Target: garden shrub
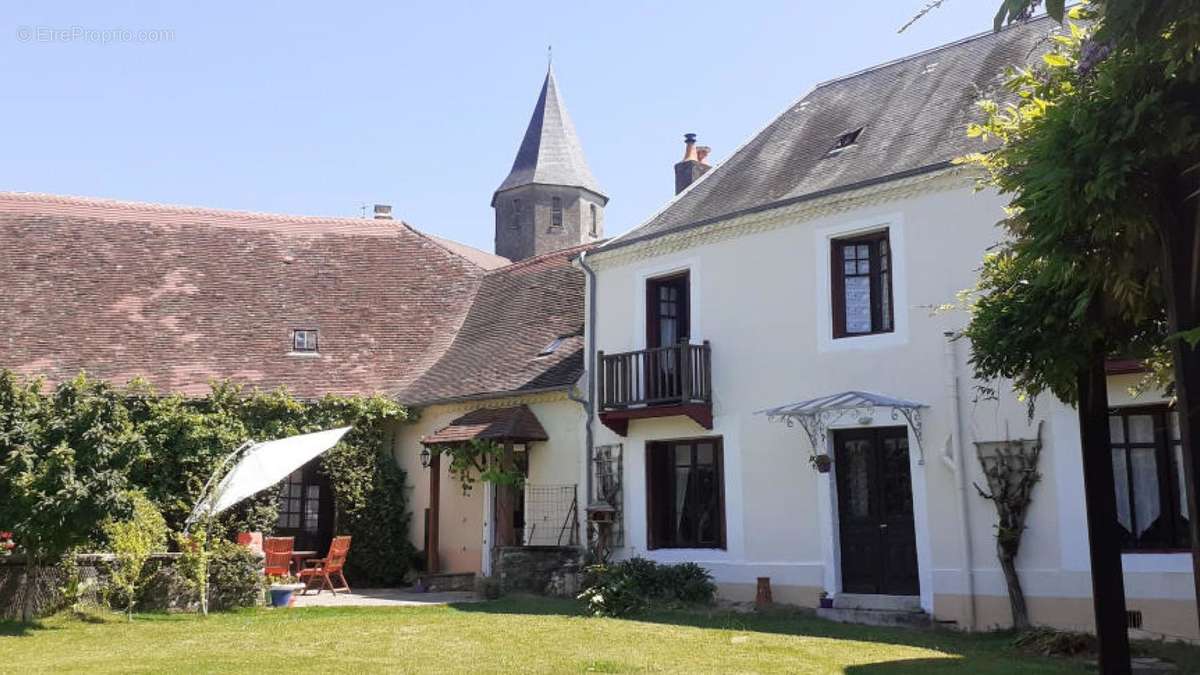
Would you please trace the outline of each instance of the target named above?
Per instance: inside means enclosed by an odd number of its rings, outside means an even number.
[[[119,520],[109,519],[102,526],[109,550],[117,556],[110,572],[110,585],[124,607],[127,615],[131,621],[139,589],[145,577],[145,567],[152,554],[166,551],[168,531],[163,516],[142,491],[132,491],[129,495],[129,500],[132,505],[132,513],[129,518]]]
[[[262,573],[262,558],[248,548],[228,541],[213,541],[209,552],[208,579],[209,606],[216,610],[225,610],[259,605],[263,598],[264,588],[264,577]]]
[[[584,578],[584,590],[578,597],[586,603],[589,612],[597,616],[629,616],[657,606],[675,606],[687,604],[711,604],[715,598],[716,587],[709,572],[696,563],[662,564],[638,557],[618,562],[593,565],[586,568]]]

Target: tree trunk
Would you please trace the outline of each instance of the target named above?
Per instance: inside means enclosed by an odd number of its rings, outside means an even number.
[[[1002,547],[998,546],[998,558],[1004,575],[1009,598],[1013,624],[1013,628],[1019,631],[1027,630],[1031,627],[1025,598],[1015,564],[1015,555],[1010,555],[1005,552]]]
[[[1168,332],[1173,335],[1200,327],[1200,198],[1190,197],[1200,186],[1200,171],[1180,172],[1162,178],[1160,184],[1167,194],[1159,220],[1163,250],[1162,281],[1167,307]],[[1196,517],[1200,510],[1196,482],[1200,472],[1200,440],[1194,432],[1200,432],[1200,352],[1182,339],[1171,339],[1175,383],[1176,405],[1180,420],[1186,494],[1181,496],[1187,506],[1197,607],[1200,611],[1200,518]]]
[[[20,586],[23,592],[22,601],[21,620],[25,623],[31,622],[34,618],[36,588],[38,576],[37,572],[38,568],[33,560],[27,560],[23,569]]]
[[[1088,367],[1079,374],[1078,409],[1081,434],[1085,508],[1087,519],[1094,611],[1099,650],[1099,671],[1105,675],[1128,674],[1131,668],[1119,533],[1108,419],[1107,382],[1104,345],[1102,341],[1092,347]],[[1104,319],[1099,300],[1093,300],[1088,311],[1088,322],[1099,322]]]

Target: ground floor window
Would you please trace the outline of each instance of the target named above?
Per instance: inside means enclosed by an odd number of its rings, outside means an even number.
[[[697,439],[651,442],[646,445],[648,528],[648,548],[725,548],[725,527],[722,442],[720,438]]]
[[[1177,413],[1164,406],[1117,409],[1110,413],[1110,432],[1118,517],[1123,536],[1123,548],[1127,550],[1165,550],[1190,548],[1190,542],[1186,491],[1183,474],[1183,460]]]

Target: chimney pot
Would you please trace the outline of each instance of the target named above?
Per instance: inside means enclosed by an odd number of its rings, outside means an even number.
[[[682,160],[675,164],[675,191],[677,195],[701,176],[710,168],[704,161],[711,149],[706,146],[696,146],[696,133],[684,133],[685,154]]]
[[[392,220],[392,206],[384,204],[374,204],[374,219],[379,220]]]

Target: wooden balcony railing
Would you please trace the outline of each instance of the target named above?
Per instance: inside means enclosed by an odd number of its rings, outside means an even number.
[[[614,354],[598,353],[599,369],[598,394],[601,411],[627,410],[631,408],[699,404],[711,405],[712,396],[711,373],[711,351],[709,342],[698,345],[683,343],[664,347]]]

